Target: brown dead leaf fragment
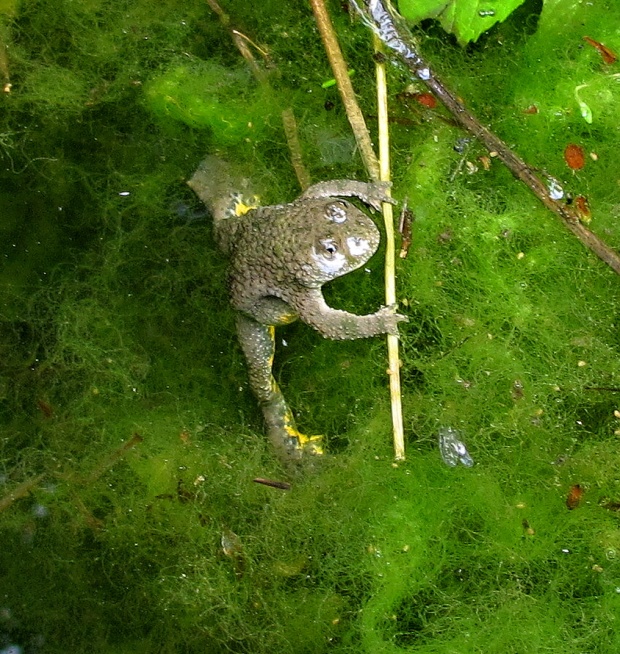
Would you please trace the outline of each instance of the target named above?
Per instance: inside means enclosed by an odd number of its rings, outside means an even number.
[[[580,219],[583,223],[588,224],[592,219],[591,212],[587,198],[585,196],[579,195],[574,200],[576,209],[578,213]]]
[[[590,45],[597,49],[600,53],[603,59],[604,63],[608,64],[612,64],[616,62],[618,58],[616,54],[610,49],[606,46],[588,36],[584,36],[583,39],[585,41]]]
[[[584,493],[583,487],[579,484],[574,484],[569,490],[566,500],[566,505],[569,510],[572,510],[578,507],[580,503]]]
[[[585,164],[585,154],[583,149],[581,146],[574,144],[568,144],[564,151],[564,158],[567,165],[573,170],[579,170],[583,168]]]

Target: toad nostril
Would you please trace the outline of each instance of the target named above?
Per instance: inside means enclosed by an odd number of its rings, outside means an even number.
[[[344,207],[337,205],[331,205],[328,210],[328,217],[335,223],[339,224],[344,223],[347,219],[346,211]]]

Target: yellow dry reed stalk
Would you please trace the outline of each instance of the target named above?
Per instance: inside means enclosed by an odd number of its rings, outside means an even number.
[[[358,105],[338,40],[325,5],[324,0],[310,0],[315,19],[353,132],[369,177],[374,181],[390,181],[389,138],[387,107],[387,90],[385,68],[383,63],[376,63],[379,127],[379,146],[380,156],[377,160],[363,115]],[[400,383],[400,365],[397,336],[388,335],[388,374],[390,382],[390,390],[395,460],[404,460],[405,456]],[[383,203],[383,213],[386,231],[385,289],[386,293],[386,304],[390,306],[396,304],[395,275],[395,254],[393,213],[392,204]]]

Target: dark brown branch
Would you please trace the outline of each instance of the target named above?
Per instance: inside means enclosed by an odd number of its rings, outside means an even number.
[[[0,498],[0,513],[8,508],[17,500],[29,494],[31,490],[38,486],[39,482],[44,478],[45,474],[41,474],[26,480],[20,484],[2,498]]]
[[[111,468],[133,448],[144,440],[140,434],[134,433],[129,439],[125,441],[117,448],[103,459],[91,472],[84,480],[85,485],[90,485],[96,481]]]
[[[616,273],[620,274],[620,256],[603,241],[580,222],[577,211],[571,206],[561,201],[564,196],[563,189],[553,180],[549,183],[542,182],[533,169],[505,144],[500,138],[485,127],[441,81],[417,52],[411,36],[399,16],[387,9],[382,0],[366,0],[364,8],[353,2],[359,13],[388,48],[395,52],[416,77],[425,84],[453,115],[458,124],[476,137],[507,166],[514,176],[527,185],[546,207],[558,215],[566,227],[588,248],[613,269]]]

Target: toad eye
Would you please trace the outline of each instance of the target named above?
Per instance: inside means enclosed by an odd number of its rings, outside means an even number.
[[[336,243],[333,239],[323,239],[319,241],[324,253],[324,256],[328,259],[333,259],[338,252],[338,247]]]
[[[328,205],[326,209],[326,217],[331,221],[338,224],[344,223],[347,219],[346,208],[343,203],[338,202]]]

